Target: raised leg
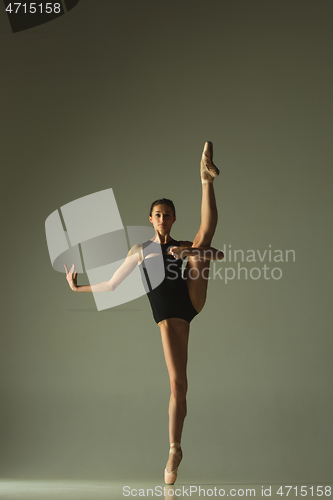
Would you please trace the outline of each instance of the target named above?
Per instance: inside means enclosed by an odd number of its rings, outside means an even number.
[[[218,219],[218,215],[215,196],[213,182],[207,183],[202,183],[202,190],[201,213],[201,222],[199,230],[194,239],[193,243],[193,247],[209,247],[213,238],[217,224]]]
[[[164,320],[159,323],[166,364],[168,370],[170,382],[171,394],[169,404],[169,436],[170,444],[174,442],[180,443],[184,421],[187,411],[186,401],[187,385],[187,374],[186,374],[188,350],[189,325],[186,321],[176,318]],[[179,460],[175,455],[170,454],[167,467],[174,468],[178,466]]]
[[[213,236],[217,225],[218,215],[214,190],[213,183],[214,177],[209,174],[209,168],[213,169],[211,172],[216,177],[219,173],[212,161],[212,147],[211,143],[206,143],[204,149],[201,162],[202,196],[201,209],[201,222],[199,230],[194,239],[192,247],[210,247]],[[194,256],[189,258],[185,273],[190,297],[194,307],[199,313],[202,309],[206,299],[210,261],[199,260]]]

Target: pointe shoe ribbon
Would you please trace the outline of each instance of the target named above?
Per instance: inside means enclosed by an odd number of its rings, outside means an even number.
[[[170,443],[170,447],[169,454],[174,454],[179,460],[179,462],[176,468],[172,469],[171,467],[166,467],[164,473],[165,484],[171,485],[175,483],[177,477],[177,473],[180,462],[182,458],[182,452],[181,448],[180,443],[174,442],[175,443]]]
[[[204,183],[209,182],[213,182],[214,178],[218,176],[220,172],[218,168],[214,164],[212,160],[213,156],[213,146],[211,142],[205,142],[204,149],[202,155],[200,167],[202,182]]]

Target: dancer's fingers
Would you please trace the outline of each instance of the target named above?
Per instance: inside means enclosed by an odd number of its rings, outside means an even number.
[[[179,259],[180,258],[179,251],[179,247],[170,247],[169,252],[167,252],[175,258],[175,259]]]

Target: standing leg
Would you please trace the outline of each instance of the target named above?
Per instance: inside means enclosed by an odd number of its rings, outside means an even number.
[[[186,401],[187,385],[187,376],[186,372],[188,351],[189,323],[181,319],[175,318],[164,320],[159,323],[166,364],[169,374],[171,393],[169,404],[169,437],[170,443],[178,443],[178,448],[177,453],[170,453],[167,465],[169,472],[177,468],[180,462],[182,455],[180,447],[181,438],[184,421],[187,411]]]
[[[220,173],[212,161],[212,143],[206,142],[202,156],[201,163],[202,196],[201,209],[201,222],[199,230],[193,241],[193,247],[210,247],[211,243],[217,224],[218,216],[215,196],[213,184],[214,178]],[[210,261],[199,260],[196,256],[189,257],[186,272],[187,283],[190,297],[194,307],[199,313],[202,309],[206,299]]]

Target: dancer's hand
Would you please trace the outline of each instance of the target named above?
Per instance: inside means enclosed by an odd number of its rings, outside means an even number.
[[[78,288],[77,283],[77,272],[73,272],[75,271],[75,265],[73,264],[69,272],[68,269],[66,265],[64,265],[66,272],[66,278],[68,283],[70,287],[73,291],[77,291]]]
[[[179,259],[185,259],[189,254],[187,247],[175,246],[174,247],[170,247],[168,252],[166,252],[174,257],[174,258]]]

